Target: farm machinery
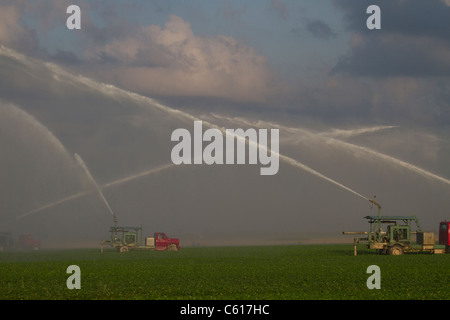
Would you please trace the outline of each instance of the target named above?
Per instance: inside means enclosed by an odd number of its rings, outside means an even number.
[[[132,250],[157,250],[178,251],[180,248],[179,243],[179,239],[173,238],[169,238],[165,233],[159,232],[154,233],[153,237],[146,237],[144,242],[142,230],[143,231],[142,226],[138,227],[134,226],[118,226],[116,217],[114,215],[114,226],[110,227],[110,231],[111,235],[109,240],[105,240],[101,242],[101,249],[103,253],[103,246],[106,244],[116,249],[120,252],[126,252]]]
[[[381,216],[381,205],[374,200],[369,200],[373,206],[378,206],[378,215],[371,215],[363,217],[369,221],[369,231],[365,232],[342,232],[346,235],[365,235],[365,237],[355,237],[353,242],[354,248],[354,255],[357,256],[357,246],[359,242],[367,243],[367,248],[375,250],[381,254],[397,255],[401,255],[408,252],[428,252],[436,254],[446,253],[450,253],[450,221],[441,222],[439,228],[439,242],[437,245],[434,232],[424,232],[421,227],[418,219],[414,216]],[[413,241],[413,234],[417,235],[415,241]],[[383,225],[386,225],[385,230],[383,230]]]

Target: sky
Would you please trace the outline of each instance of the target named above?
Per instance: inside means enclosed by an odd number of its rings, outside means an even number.
[[[110,206],[124,224],[144,224],[149,233],[161,230],[184,239],[187,245],[250,241],[259,242],[306,242],[314,232],[342,240],[342,230],[368,227],[362,217],[375,212],[366,200],[376,195],[388,215],[417,215],[429,230],[436,229],[440,221],[450,217],[448,212],[450,184],[450,4],[448,0],[368,1],[340,0],[300,1],[296,0],[184,1],[4,0],[0,5],[0,78],[1,208],[2,228],[14,233],[31,232],[48,242],[93,242],[106,237],[111,220],[110,214],[77,164],[74,154],[79,154],[104,192]],[[280,129],[280,169],[274,176],[260,176],[258,165],[195,165],[173,166],[170,156],[174,143],[170,138],[174,129],[183,128],[193,132],[193,118],[228,128]],[[79,5],[81,12],[81,30],[69,30],[66,25],[68,5]],[[371,15],[365,12],[372,3],[381,9],[381,29],[369,30],[365,22]]]

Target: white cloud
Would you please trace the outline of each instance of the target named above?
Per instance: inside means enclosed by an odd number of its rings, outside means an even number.
[[[177,16],[172,15],[163,28],[155,25],[140,27],[137,34],[127,38],[115,40],[107,44],[88,49],[85,56],[93,62],[115,61],[114,66],[109,66],[101,71],[101,77],[105,80],[126,88],[136,90],[148,94],[162,94],[229,98],[245,101],[262,101],[271,94],[274,80],[273,75],[268,66],[265,57],[259,54],[255,50],[244,43],[230,36],[196,36],[192,31],[189,23]]]

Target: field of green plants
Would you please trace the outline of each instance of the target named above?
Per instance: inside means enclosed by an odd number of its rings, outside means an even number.
[[[22,299],[57,300],[63,299],[74,300],[84,299],[93,300],[138,300],[142,299],[157,300],[183,299],[188,300],[248,300],[280,300],[376,299],[403,300],[407,299],[450,300],[450,254],[433,255],[429,254],[407,254],[400,256],[384,256],[360,248],[357,256],[353,256],[353,249],[351,245],[319,245],[183,248],[178,252],[135,252],[119,253],[115,251],[92,249],[43,250],[34,252],[0,252],[0,300]],[[68,290],[66,282],[70,274],[66,272],[69,265],[77,265],[80,269],[81,289]],[[381,273],[381,289],[368,289],[366,283],[371,274],[366,273],[370,264],[379,266]]]

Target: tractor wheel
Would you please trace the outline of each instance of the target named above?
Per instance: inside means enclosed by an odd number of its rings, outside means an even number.
[[[128,247],[126,246],[121,246],[119,250],[119,252],[127,252],[128,251]]]
[[[403,247],[399,245],[396,245],[392,246],[389,250],[389,255],[402,255],[404,250],[403,251]]]
[[[171,244],[169,245],[167,250],[170,251],[176,251],[178,250],[176,244]]]

